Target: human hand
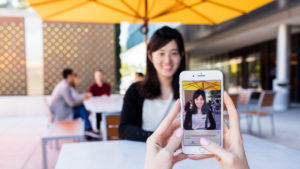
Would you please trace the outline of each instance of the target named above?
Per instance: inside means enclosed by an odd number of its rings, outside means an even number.
[[[145,169],[171,169],[175,163],[187,158],[187,155],[180,153],[175,155],[174,152],[180,148],[181,142],[183,135],[183,130],[180,126],[180,119],[174,120],[180,110],[180,104],[178,99],[171,111],[168,115],[162,122],[155,132],[147,139],[147,148],[145,164]]]
[[[89,93],[84,93],[83,96],[83,100],[90,99],[88,98],[92,97],[92,94],[88,92]]]
[[[229,115],[230,129],[225,122],[226,121],[223,122],[224,126],[223,141],[224,148],[220,147],[218,144],[214,143],[207,139],[203,138],[200,139],[201,146],[202,146],[215,156],[218,161],[219,162],[222,169],[249,169],[248,163],[246,157],[243,145],[243,142],[240,130],[239,118],[238,113],[230,97],[227,93],[228,92],[224,92],[224,102],[227,108]],[[189,158],[192,159],[196,160],[206,158],[206,157],[199,155],[189,155]]]

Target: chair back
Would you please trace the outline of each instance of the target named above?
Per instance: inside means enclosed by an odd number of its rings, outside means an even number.
[[[258,106],[262,108],[263,107],[269,107],[273,105],[274,98],[275,96],[275,92],[273,91],[262,91],[262,92],[259,98],[258,105]]]
[[[120,116],[115,115],[117,116],[108,116],[106,117],[107,125],[107,134],[108,140],[120,140],[120,138],[118,132],[120,117]]]
[[[43,96],[43,99],[47,115],[49,120],[49,124],[53,123],[55,121],[55,117],[53,113],[51,112],[49,104],[50,102],[50,98],[49,98],[45,96],[44,98]]]
[[[252,93],[252,90],[250,89],[241,89],[239,93],[239,104],[244,105],[248,105],[250,101]]]

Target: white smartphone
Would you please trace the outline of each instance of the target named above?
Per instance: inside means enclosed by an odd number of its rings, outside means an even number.
[[[185,71],[181,72],[180,77],[180,89],[181,111],[181,126],[184,130],[184,134],[182,142],[182,149],[183,153],[188,154],[211,154],[203,148],[200,144],[200,138],[203,137],[208,139],[218,144],[223,148],[223,72],[216,70],[200,70],[198,71]]]

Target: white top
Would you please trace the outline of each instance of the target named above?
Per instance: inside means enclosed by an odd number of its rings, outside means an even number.
[[[175,103],[175,101],[173,98],[173,92],[166,101],[160,98],[149,100],[151,99],[145,99],[143,104],[142,121],[142,129],[148,131],[155,131],[159,125],[169,112]]]
[[[146,143],[135,141],[127,141],[124,140],[120,141],[97,142],[73,143],[63,144],[55,169],[140,169],[144,168],[144,164],[146,151]],[[281,145],[277,144],[252,136],[244,134],[243,139],[245,150],[249,165],[251,169],[299,169],[300,151],[295,150]],[[215,158],[207,158],[209,159],[197,160],[185,160],[177,163],[173,168],[176,169],[220,169],[220,166]]]
[[[192,129],[204,129],[205,127],[205,123],[207,115],[205,114],[192,114]]]

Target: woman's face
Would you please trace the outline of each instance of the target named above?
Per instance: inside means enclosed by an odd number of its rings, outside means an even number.
[[[204,99],[203,99],[202,95],[200,95],[195,99],[194,100],[195,104],[198,109],[201,109],[204,103]]]
[[[179,66],[181,59],[181,58],[176,41],[174,39],[167,44],[158,50],[153,52],[152,54],[152,58],[150,58],[159,76],[167,77],[168,78],[172,78]]]

